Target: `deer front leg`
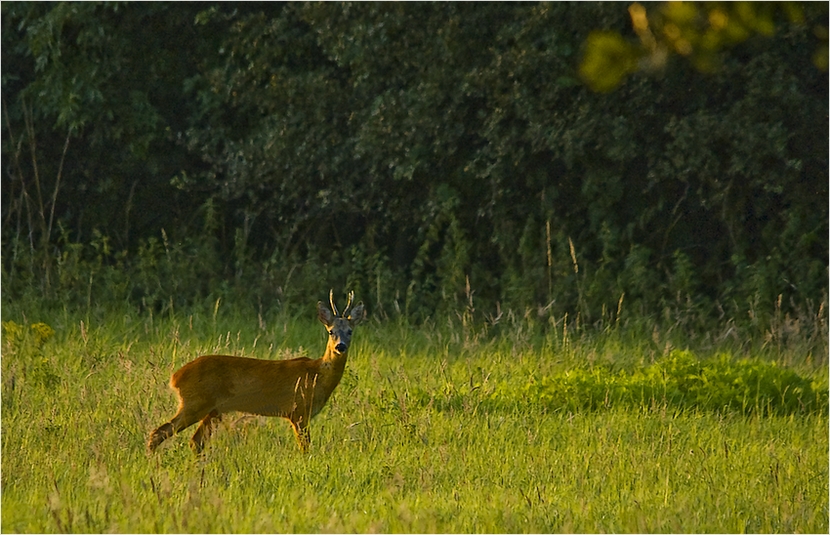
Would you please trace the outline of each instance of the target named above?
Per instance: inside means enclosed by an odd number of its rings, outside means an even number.
[[[301,419],[297,421],[290,420],[300,449],[303,453],[307,453],[310,445],[310,435],[307,422]]]

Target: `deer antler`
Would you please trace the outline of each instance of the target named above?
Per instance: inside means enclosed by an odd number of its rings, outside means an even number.
[[[349,310],[351,306],[354,295],[354,291],[351,291],[348,295],[347,305],[346,306],[343,311],[343,316],[341,317],[347,317]]]
[[[338,312],[334,302],[333,295],[333,289],[330,289],[330,296],[329,294],[331,308],[334,315],[336,317],[338,316]]]

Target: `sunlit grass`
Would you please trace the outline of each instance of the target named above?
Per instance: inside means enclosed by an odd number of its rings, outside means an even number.
[[[195,461],[186,442],[193,430],[169,440],[151,457],[144,452],[147,433],[175,413],[175,397],[166,385],[172,371],[199,354],[221,352],[266,358],[322,355],[325,333],[313,318],[269,317],[260,321],[207,305],[204,310],[163,319],[126,313],[99,319],[58,313],[43,318],[4,311],[4,320],[23,325],[43,321],[56,331],[50,339],[3,340],[2,379],[2,529],[8,532],[266,532],[554,532],[558,531],[689,532],[828,532],[828,412],[764,416],[691,407],[612,407],[601,410],[559,410],[532,403],[494,404],[487,401],[501,388],[596,365],[632,371],[661,357],[665,345],[625,333],[572,336],[512,324],[486,332],[455,322],[419,327],[368,322],[357,329],[345,377],[325,409],[311,424],[312,453],[302,456],[287,423],[279,419],[228,417],[211,440],[204,461]],[[801,372],[826,385],[826,367],[805,365]]]

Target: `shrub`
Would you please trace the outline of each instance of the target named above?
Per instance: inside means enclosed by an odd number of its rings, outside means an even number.
[[[723,412],[737,411],[743,414],[776,415],[826,412],[828,408],[828,395],[827,386],[803,377],[791,369],[780,367],[776,363],[755,359],[734,360],[730,355],[721,354],[711,359],[699,360],[691,352],[674,350],[666,357],[648,366],[631,372],[613,371],[607,366],[570,370],[532,382],[519,389],[507,388],[503,385],[494,392],[493,400],[500,404],[523,402],[540,405],[555,410],[597,410],[614,407],[638,408],[648,410],[665,407]],[[518,391],[521,400],[515,399]]]

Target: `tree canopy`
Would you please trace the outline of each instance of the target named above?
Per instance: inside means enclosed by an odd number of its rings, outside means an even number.
[[[593,322],[621,304],[647,314],[684,309],[707,319],[778,307],[816,308],[826,300],[828,273],[828,147],[827,8],[798,4],[752,8],[754,24],[736,6],[593,3],[2,3],[3,176],[2,215],[4,297],[18,295],[33,285],[46,295],[68,291],[88,300],[92,281],[79,266],[130,274],[105,288],[135,302],[189,300],[231,292],[266,304],[318,294],[330,286],[355,288],[377,311],[417,316],[464,307],[485,309],[553,306]],[[179,254],[163,274],[159,263]]]

